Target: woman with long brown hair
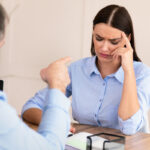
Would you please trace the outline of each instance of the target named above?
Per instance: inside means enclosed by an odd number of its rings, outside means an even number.
[[[92,57],[82,59],[78,61],[71,64],[69,68],[71,83],[72,84],[68,85],[66,95],[68,96],[72,95],[72,108],[73,118],[80,123],[111,128],[119,129],[125,134],[133,134],[139,131],[147,131],[146,122],[146,114],[149,106],[150,94],[150,85],[147,84],[150,82],[150,68],[143,64],[137,55],[135,46],[134,33],[132,21],[130,16],[128,12],[125,7],[120,6],[116,5],[109,5],[100,10],[95,17],[93,21],[93,28],[91,50]],[[40,122],[40,115],[42,111],[43,107],[43,98],[46,94],[47,88],[40,91],[32,98],[26,103],[23,109],[23,118],[29,121],[36,123]]]

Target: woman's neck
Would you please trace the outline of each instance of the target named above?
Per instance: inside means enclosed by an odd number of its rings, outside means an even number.
[[[96,63],[97,65],[97,67],[99,71],[100,72],[103,79],[108,75],[109,75],[116,72],[119,68],[121,64],[117,64],[109,63],[105,62],[107,63],[101,63],[98,59]]]

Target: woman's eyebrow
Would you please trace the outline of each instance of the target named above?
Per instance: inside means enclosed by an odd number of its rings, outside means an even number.
[[[103,38],[103,37],[97,34],[94,34],[98,37]]]
[[[118,41],[122,39],[121,37],[119,38],[108,39],[111,41]],[[95,34],[96,36],[100,38],[105,38],[99,35],[99,34]]]
[[[123,39],[121,38],[116,38],[112,39],[108,39],[111,41],[117,41]]]

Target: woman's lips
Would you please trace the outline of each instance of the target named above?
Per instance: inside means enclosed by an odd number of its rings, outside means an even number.
[[[100,53],[100,56],[106,58],[110,58],[111,56],[111,55]]]

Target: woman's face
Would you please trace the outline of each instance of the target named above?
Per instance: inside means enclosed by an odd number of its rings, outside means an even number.
[[[95,25],[93,32],[93,37],[94,47],[96,55],[98,58],[98,59],[101,63],[106,62],[112,62],[113,60],[113,56],[111,54],[114,50],[121,46],[121,39],[122,41],[121,33],[122,31],[118,29],[112,27],[108,25],[103,23],[98,23],[100,24]]]

